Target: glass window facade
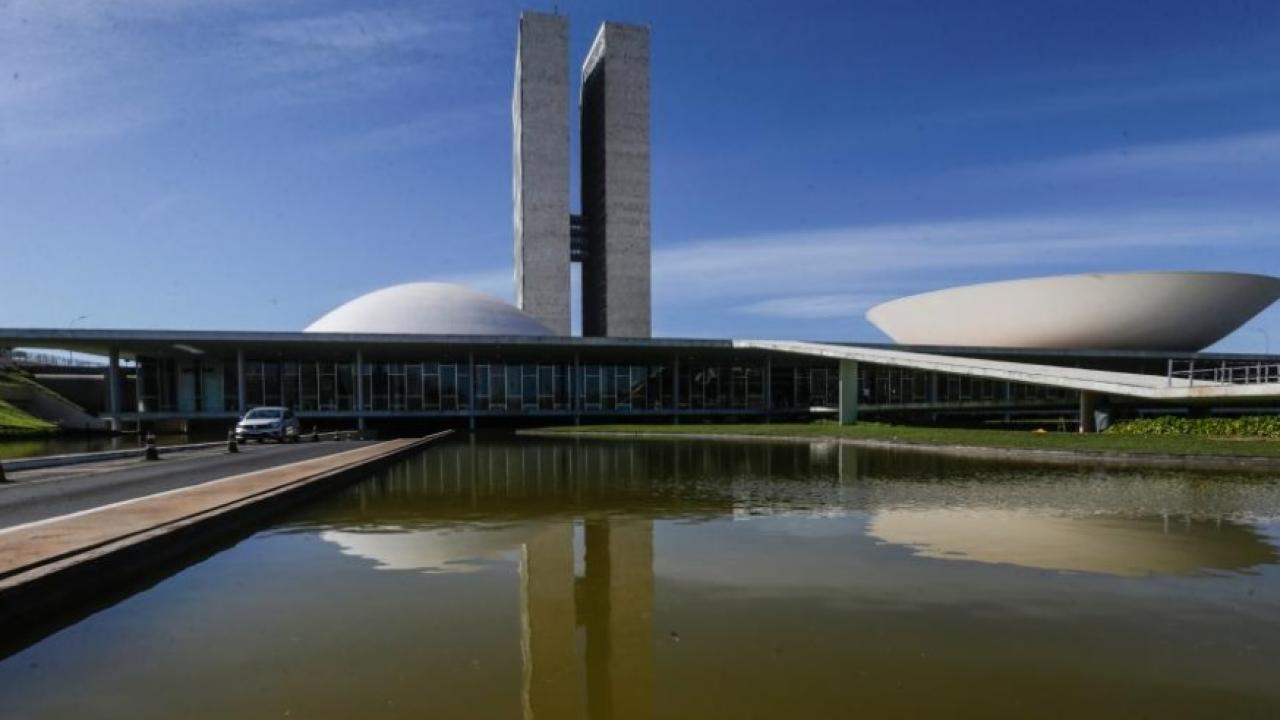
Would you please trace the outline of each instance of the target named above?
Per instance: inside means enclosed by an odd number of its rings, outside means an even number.
[[[784,410],[807,411],[814,408],[836,408],[839,403],[839,369],[833,364],[829,366],[823,365],[786,367],[774,365],[770,374],[771,384],[770,393],[773,400],[773,409]]]
[[[982,404],[999,405],[1022,404],[1063,404],[1076,401],[1078,394],[1071,390],[975,377],[861,363],[859,367],[859,392],[861,404],[882,407],[910,405],[963,405]]]
[[[357,379],[355,358],[333,360],[244,358],[244,406],[283,405],[304,413],[376,413],[433,414],[437,413],[524,414],[542,412],[579,413],[642,413],[801,410],[838,405],[838,374],[833,364],[776,367],[768,378],[769,363],[762,357],[730,358],[714,362],[694,357],[647,363],[595,362],[550,359],[528,360],[477,356],[473,358],[399,359],[366,358]],[[142,412],[193,414],[238,412],[240,382],[235,358],[140,357]],[[357,396],[363,396],[363,408],[357,405]]]
[[[367,358],[357,379],[355,359],[269,359],[245,357],[243,377],[246,407],[281,404],[303,413],[431,414],[650,413],[810,412],[839,406],[839,371],[835,363],[816,361],[810,364],[772,362],[764,358],[709,354],[641,364],[614,362],[576,362],[560,358],[522,359],[477,356],[427,359]],[[912,406],[1045,405],[1073,403],[1078,395],[1070,390],[863,363],[859,365],[859,404],[881,410]],[[141,412],[192,415],[238,412],[239,381],[235,358],[139,357],[139,408]]]
[[[245,391],[246,407],[265,405],[283,405],[304,412],[319,412],[350,411],[355,409],[354,378],[354,364],[328,361],[270,361],[245,359]],[[224,394],[223,411],[235,412],[239,407],[236,392],[236,364],[233,360],[223,364],[224,386],[228,389]]]

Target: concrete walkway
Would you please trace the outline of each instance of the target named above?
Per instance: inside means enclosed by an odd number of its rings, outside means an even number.
[[[279,456],[265,460],[275,467],[227,476],[189,486],[10,527],[0,530],[0,578],[31,566],[105,544],[111,541],[153,529],[304,480],[321,473],[368,461],[414,441],[400,440],[384,443],[371,443],[361,447],[281,465]]]
[[[794,341],[734,340],[733,344],[736,348],[774,351],[804,356],[843,360],[984,378],[1127,397],[1171,401],[1198,399],[1257,399],[1280,398],[1280,383],[1233,384],[1198,381],[1163,376],[964,357],[860,346]]]
[[[240,453],[230,454],[224,448],[162,456],[161,460],[150,462],[136,458],[5,473],[10,483],[0,485],[0,528],[70,513],[155,493],[198,484],[215,479],[347,451],[372,444],[368,442],[322,442],[288,445],[242,445]]]
[[[218,478],[190,484],[202,464],[199,459],[171,463],[169,472],[189,478],[183,486],[0,529],[0,628],[21,628],[28,620],[91,601],[105,592],[230,535],[251,529],[282,509],[363,477],[388,463],[420,449],[448,432],[422,438],[372,443],[336,443],[280,447],[277,452],[239,454],[232,460],[205,458],[216,466],[203,472],[220,474]],[[33,483],[26,487],[55,487],[84,480],[70,479]],[[320,454],[287,463],[290,452]],[[233,471],[265,463],[271,467],[242,472]],[[100,492],[113,492],[108,482]]]

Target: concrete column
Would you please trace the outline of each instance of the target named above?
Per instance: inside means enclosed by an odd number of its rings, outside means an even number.
[[[107,378],[108,392],[108,417],[112,432],[120,432],[121,428],[120,411],[120,383],[119,360],[119,347],[111,347],[109,353],[109,361]]]
[[[680,379],[680,368],[679,357],[678,354],[674,356],[673,369],[674,376],[673,393],[673,424],[679,424],[680,420]]]
[[[247,412],[246,391],[245,362],[244,351],[241,349],[237,351],[236,361],[237,363],[237,384],[238,412],[241,417]]]
[[[468,352],[468,398],[469,430],[473,432],[476,428],[476,405],[475,398],[476,386],[475,371],[474,352]]]
[[[1079,433],[1093,433],[1097,431],[1094,413],[1097,405],[1098,397],[1095,392],[1081,391],[1079,394]]]
[[[361,350],[357,350],[355,365],[355,382],[357,421],[359,430],[365,430],[365,419],[364,414],[365,410],[363,376],[363,355]]]
[[[144,396],[143,371],[143,365],[139,357],[135,355],[135,381],[134,385],[135,393],[134,411],[142,415],[146,410]],[[137,423],[139,431],[141,427],[141,418]]]
[[[771,421],[773,406],[771,387],[772,365],[772,355],[766,355],[765,358],[763,384],[764,401],[766,417],[767,422]]]
[[[573,362],[569,379],[570,410],[573,412],[576,425],[580,418],[581,398],[578,397],[582,387],[581,382],[580,358],[579,354],[575,352],[573,356]]]
[[[857,423],[859,398],[858,375],[858,361],[846,360],[840,360],[840,372],[839,393],[840,398],[839,411],[839,424],[844,425],[851,425]]]

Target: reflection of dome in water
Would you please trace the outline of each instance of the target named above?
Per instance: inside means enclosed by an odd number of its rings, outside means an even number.
[[[310,332],[454,335],[530,336],[552,335],[551,330],[527,314],[498,298],[458,285],[435,282],[417,282],[388,287],[368,293],[343,304],[318,319],[304,330]]]
[[[894,509],[876,512],[868,527],[868,534],[885,542],[910,547],[923,557],[1007,564],[1038,568],[1132,576],[1159,574],[1185,574],[1214,569],[1239,570],[1280,561],[1280,553],[1250,526],[1224,521],[1169,519],[1167,524],[1160,518],[1131,518],[1115,516],[1060,516],[1013,510]]]
[[[378,569],[403,570],[418,570],[426,572],[461,573],[480,571],[489,562],[501,560],[506,553],[516,550],[533,534],[527,529],[445,529],[365,532],[332,530],[321,533],[322,539],[338,545],[344,554],[376,561]]]

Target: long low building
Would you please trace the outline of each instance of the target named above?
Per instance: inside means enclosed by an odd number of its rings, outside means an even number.
[[[1280,357],[1113,349],[912,346],[749,340],[715,340],[565,336],[501,299],[448,283],[418,282],[383,288],[343,303],[299,332],[252,332],[65,329],[0,329],[0,346],[83,351],[110,359],[100,376],[102,404],[95,409],[116,428],[195,423],[223,427],[256,406],[287,406],[313,425],[356,427],[451,423],[467,425],[636,418],[669,421],[721,418],[762,419],[832,416],[847,424],[862,416],[931,423],[1054,418],[1090,431],[1116,414],[1258,411],[1280,403]],[[73,384],[77,398],[86,397],[82,373],[45,373],[47,383]]]
[[[50,329],[0,329],[0,347],[38,347],[85,352],[111,358],[102,375],[104,401],[99,410],[119,428],[177,422],[225,426],[254,405],[284,405],[294,408],[304,420],[331,427],[393,426],[401,423],[487,425],[513,422],[594,421],[634,418],[673,421],[731,417],[758,420],[829,416],[851,422],[859,416],[933,422],[971,422],[984,419],[1059,418],[1091,428],[1095,409],[1120,414],[1156,412],[1255,412],[1280,405],[1280,357],[1265,355],[1068,350],[1036,350],[732,340],[590,338],[526,335]]]

